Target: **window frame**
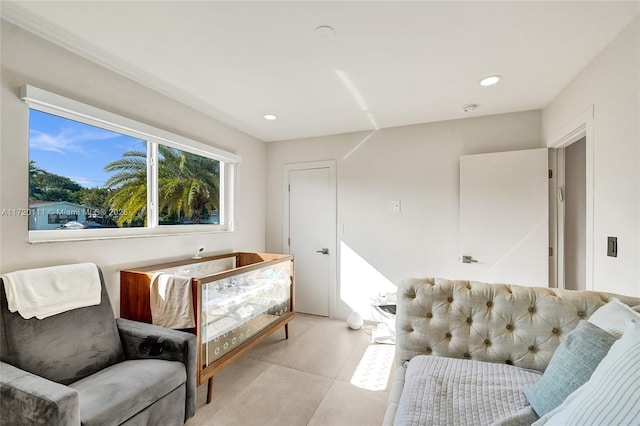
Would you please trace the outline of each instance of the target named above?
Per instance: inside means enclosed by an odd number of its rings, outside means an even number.
[[[209,233],[234,232],[234,192],[235,165],[241,162],[240,156],[186,137],[113,113],[101,109],[30,85],[26,85],[20,88],[20,98],[27,104],[28,108],[147,141],[147,223],[146,227],[67,230],[62,232],[53,230],[28,230],[29,243],[129,238]],[[220,161],[220,203],[219,216],[220,224],[159,225],[158,202],[158,145],[163,145]]]

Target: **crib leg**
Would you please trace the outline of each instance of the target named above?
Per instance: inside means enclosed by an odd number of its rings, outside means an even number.
[[[208,379],[208,385],[207,396],[206,400],[207,404],[211,402],[212,401],[213,387],[213,377],[212,377]]]

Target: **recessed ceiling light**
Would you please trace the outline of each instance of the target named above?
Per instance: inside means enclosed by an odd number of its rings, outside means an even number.
[[[277,116],[272,114],[266,114],[262,117],[264,117],[264,119],[269,120],[276,120],[277,118]]]
[[[502,80],[502,76],[498,75],[492,75],[484,78],[480,80],[480,85],[485,86],[489,86],[494,85],[501,81]]]

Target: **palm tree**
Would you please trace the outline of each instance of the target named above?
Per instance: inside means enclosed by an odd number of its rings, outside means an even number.
[[[105,184],[109,188],[114,189],[111,193],[108,202],[112,210],[119,212],[117,220],[118,226],[123,226],[128,223],[130,225],[137,219],[143,219],[146,224],[147,194],[147,156],[146,152],[138,151],[129,151],[124,153],[122,158],[114,161],[105,166],[105,171],[110,172],[118,172],[109,177]]]
[[[204,210],[211,212],[219,208],[219,162],[211,159],[165,146],[159,145],[160,158],[158,172],[159,198],[159,210],[169,215],[177,215],[180,219],[189,217],[194,224],[200,223],[201,216]]]
[[[176,218],[181,223],[188,217],[192,223],[200,223],[201,217],[205,210],[210,213],[219,208],[219,162],[214,160],[165,146],[159,145],[158,187],[159,211],[167,217]],[[106,185],[114,190],[110,200],[112,208],[121,211],[121,216],[117,219],[120,226],[131,222],[135,219],[146,218],[147,197],[146,181],[146,152],[131,151],[123,154],[122,158],[107,165],[104,170],[117,173],[107,180]]]

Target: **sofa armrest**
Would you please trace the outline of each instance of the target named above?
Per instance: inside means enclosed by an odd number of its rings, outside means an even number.
[[[35,425],[81,425],[80,418],[79,396],[76,390],[61,384],[54,382],[20,369],[10,364],[0,362],[0,417],[2,424],[20,425],[24,424]]]
[[[405,382],[405,374],[406,370],[404,366],[397,367],[394,382],[389,395],[387,408],[385,414],[383,421],[383,426],[393,426],[399,403],[401,397]]]
[[[128,359],[159,359],[182,362],[185,366],[187,378],[187,394],[185,416],[185,420],[193,416],[196,410],[196,390],[197,350],[196,336],[190,333],[180,331],[154,325],[120,318],[116,318],[116,321],[125,354]]]

